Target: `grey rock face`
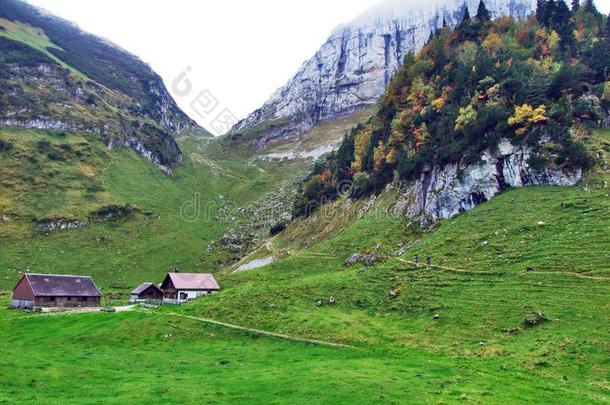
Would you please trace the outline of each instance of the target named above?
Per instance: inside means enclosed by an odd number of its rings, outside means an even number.
[[[171,166],[163,163],[159,156],[147,148],[147,146],[139,139],[133,136],[129,136],[127,139],[119,140],[111,140],[108,145],[109,150],[118,147],[126,147],[132,149],[142,157],[150,161],[160,170],[164,173],[169,176],[173,174]],[[182,162],[182,155],[179,153],[175,163],[178,164]]]
[[[37,222],[36,226],[39,230],[48,232],[62,230],[69,230],[86,228],[88,226],[87,222],[82,221],[74,219],[56,218],[51,218],[47,219],[44,219]]]
[[[469,211],[481,203],[488,201],[499,193],[507,189],[533,185],[547,185],[568,186],[577,184],[583,178],[581,169],[571,171],[548,167],[537,169],[529,166],[528,161],[532,153],[531,148],[524,146],[515,146],[505,139],[500,144],[497,153],[486,151],[482,156],[482,163],[461,167],[457,164],[430,168],[422,174],[419,180],[405,188],[395,208],[395,214],[418,218],[424,223],[452,217],[462,212]]]
[[[32,129],[86,133],[98,135],[100,139],[111,147],[118,146],[129,147],[146,159],[151,161],[165,173],[170,175],[173,167],[181,162],[182,157],[179,147],[171,135],[192,128],[189,120],[184,121],[177,115],[172,99],[164,88],[159,88],[155,81],[150,84],[151,99],[155,100],[155,108],[145,114],[138,110],[138,104],[127,96],[117,96],[93,82],[84,82],[56,64],[48,63],[28,66],[11,65],[6,74],[7,79],[0,79],[0,83],[11,89],[12,102],[7,107],[0,105],[0,126],[8,126]],[[35,83],[38,90],[47,96],[33,96],[24,83]]]
[[[24,120],[9,118],[11,119],[0,119],[0,126],[10,126],[32,129],[66,131],[100,132],[80,125],[64,122],[59,120],[44,116],[39,117],[30,119],[22,119]]]
[[[433,31],[440,27],[444,18],[451,25],[457,24],[463,16],[465,3],[461,0],[441,0],[416,4],[407,0],[389,0],[351,23],[337,28],[315,55],[303,64],[294,77],[284,86],[276,91],[263,106],[235,125],[233,133],[268,122],[276,123],[266,131],[258,142],[261,146],[270,141],[294,137],[304,133],[320,121],[344,115],[375,103],[383,93],[390,78],[401,65],[406,54],[421,49]],[[486,4],[493,17],[509,15],[522,19],[530,14],[536,3],[532,0],[487,0]],[[479,0],[467,0],[467,4],[472,15],[476,15],[476,9]]]

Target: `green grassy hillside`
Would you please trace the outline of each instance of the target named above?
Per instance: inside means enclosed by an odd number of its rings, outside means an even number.
[[[0,153],[2,191],[0,195],[0,233],[2,248],[0,255],[0,289],[10,289],[23,271],[89,274],[104,288],[113,286],[124,292],[145,280],[158,281],[169,266],[179,266],[186,271],[209,271],[214,269],[215,257],[206,252],[206,245],[222,236],[235,209],[257,199],[281,180],[282,163],[266,163],[266,169],[237,161],[212,161],[199,150],[205,151],[206,139],[185,137],[180,140],[185,156],[185,163],[176,170],[175,178],[167,177],[151,164],[127,149],[108,150],[101,142],[90,136],[2,128],[1,138],[6,147]],[[50,218],[89,221],[90,225],[85,229],[46,232],[36,229],[35,222]],[[94,212],[115,205],[133,209],[133,216],[108,220],[92,217]],[[198,212],[193,211],[195,200],[198,204]],[[226,214],[219,211],[225,205]],[[187,216],[181,215],[184,207]]]
[[[610,220],[605,173],[597,173],[588,184],[573,188],[533,188],[511,191],[428,232],[379,211],[392,200],[391,192],[368,204],[345,206],[342,200],[334,208],[293,226],[273,245],[292,254],[270,266],[242,274],[221,276],[222,292],[184,307],[122,314],[97,314],[42,316],[0,310],[0,340],[5,343],[0,360],[5,366],[0,373],[0,400],[9,403],[17,396],[25,404],[45,399],[48,403],[82,402],[163,401],[177,398],[186,403],[225,403],[238,401],[276,403],[371,403],[431,403],[605,403],[610,400],[609,323],[610,270],[607,239]],[[251,335],[171,316],[176,311],[294,335],[352,344],[357,348],[327,348]],[[374,252],[385,260],[374,266],[342,267],[343,260],[353,252]],[[435,262],[455,269],[418,269],[406,262],[415,254],[432,254]],[[342,213],[344,222],[316,241],[311,236],[326,228],[322,224]],[[548,321],[529,328],[523,320],[535,310],[544,312]],[[337,304],[317,306],[315,302],[332,296]],[[402,257],[390,257],[402,245],[407,251]],[[8,298],[0,299],[5,308]]]
[[[144,313],[75,315],[50,318],[0,310],[1,341],[6,343],[2,363],[15,366],[2,369],[0,399],[9,402],[16,396],[32,403],[43,397],[57,403],[83,398],[74,387],[89,387],[89,397],[115,402],[138,391],[138,401],[178,396],[186,402],[199,402],[212,391],[216,396],[208,402],[251,401],[291,402],[370,401],[456,402],[466,399],[481,403],[531,402],[544,403],[602,403],[610,400],[609,325],[610,268],[609,251],[610,207],[607,164],[610,153],[610,132],[605,130],[585,141],[598,157],[598,166],[581,186],[564,188],[540,187],[509,191],[468,213],[426,230],[384,211],[395,199],[394,191],[353,203],[343,199],[294,225],[264,246],[282,258],[269,266],[239,274],[217,273],[223,292],[182,307]],[[202,201],[229,205],[229,218],[238,206],[260,197],[282,180],[284,171],[295,169],[294,162],[241,162],[221,153],[215,158],[216,141],[187,137],[179,140],[186,159],[173,180],[161,174],[156,168],[127,149],[110,150],[89,136],[3,129],[0,217],[2,289],[10,289],[23,270],[92,274],[108,298],[120,301],[131,287],[145,280],[159,280],[170,265],[191,271],[210,271],[218,258],[205,247],[224,233],[228,223],[214,204],[214,215],[184,219],[180,209],[199,192]],[[320,348],[243,334],[172,317],[174,311],[292,335],[355,345],[357,349]],[[46,232],[35,229],[35,220],[56,217],[92,221],[87,229]],[[134,215],[107,221],[91,215],[102,207],[128,205]],[[344,260],[353,253],[373,253],[381,260],[372,266],[343,267]],[[415,254],[432,255],[435,266],[431,272],[408,263]],[[535,312],[544,312],[546,320],[532,327],[523,322]],[[26,366],[16,367],[16,356],[26,356]],[[325,305],[331,295],[337,304]],[[0,299],[6,309],[8,297]]]
[[[393,199],[391,191],[373,200],[349,204],[343,200],[308,219],[294,224],[274,244],[275,253],[286,257],[264,268],[222,277],[223,293],[183,308],[187,313],[295,335],[341,342],[396,353],[422,351],[428,355],[476,362],[462,369],[487,374],[486,368],[495,370],[508,385],[511,379],[548,384],[555,388],[548,392],[552,402],[604,402],[610,399],[609,327],[610,291],[610,205],[607,170],[598,170],[582,185],[575,187],[535,187],[509,191],[470,212],[426,230],[383,212]],[[382,260],[373,266],[343,267],[343,261],[356,252],[373,253]],[[610,132],[606,131],[589,140],[589,144],[600,152],[600,165],[609,158]],[[417,253],[423,262],[429,253],[435,266],[430,272],[409,263]],[[534,327],[525,325],[525,319],[535,312],[544,312],[546,320]],[[523,401],[528,395],[515,386],[511,397]],[[485,398],[481,395],[477,399],[482,403],[496,402],[498,397]],[[331,295],[336,299],[336,305],[325,305]],[[531,400],[542,403],[549,401],[535,396]],[[404,256],[394,256],[402,248]]]

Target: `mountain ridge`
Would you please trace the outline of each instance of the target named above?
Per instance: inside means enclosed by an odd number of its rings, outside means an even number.
[[[410,7],[404,12],[388,16],[383,13],[369,11],[351,23],[339,26],[311,59],[305,61],[297,72],[286,84],[275,91],[263,105],[233,127],[232,133],[237,133],[267,123],[254,143],[261,147],[278,140],[297,137],[305,133],[319,122],[327,119],[345,115],[359,109],[374,105],[382,94],[391,76],[402,64],[402,60],[406,54],[419,50],[434,31],[442,27],[443,20],[453,27],[461,20],[466,3],[470,10],[476,10],[477,0],[465,2],[448,0],[435,2],[431,5]],[[493,16],[510,15],[524,19],[533,10],[534,4],[531,0],[491,1],[489,7]],[[405,6],[405,1],[390,1],[391,4]]]
[[[107,40],[88,33],[71,23],[19,0],[2,0],[0,19],[8,27],[0,33],[0,56],[5,72],[0,79],[0,85],[6,91],[0,101],[0,122],[5,126],[62,131],[81,131],[98,134],[108,146],[126,145],[157,165],[166,174],[172,174],[172,167],[180,163],[182,159],[180,149],[173,138],[184,131],[205,132],[179,108],[165,86],[161,77],[139,58]]]

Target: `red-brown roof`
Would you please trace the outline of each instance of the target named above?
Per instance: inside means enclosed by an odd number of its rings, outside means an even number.
[[[47,296],[66,297],[70,296],[77,297],[100,297],[101,293],[95,284],[91,277],[85,276],[57,275],[33,274],[27,274],[23,277],[27,278],[35,296]]]
[[[192,273],[169,273],[168,276],[171,280],[174,286],[174,288],[182,290],[219,290],[220,288],[217,282],[212,274]]]

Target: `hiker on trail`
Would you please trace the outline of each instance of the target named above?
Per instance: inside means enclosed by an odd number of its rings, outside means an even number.
[[[429,254],[427,257],[427,269],[430,270],[431,268],[431,257]]]
[[[415,263],[416,267],[419,267],[419,255],[415,255]]]

